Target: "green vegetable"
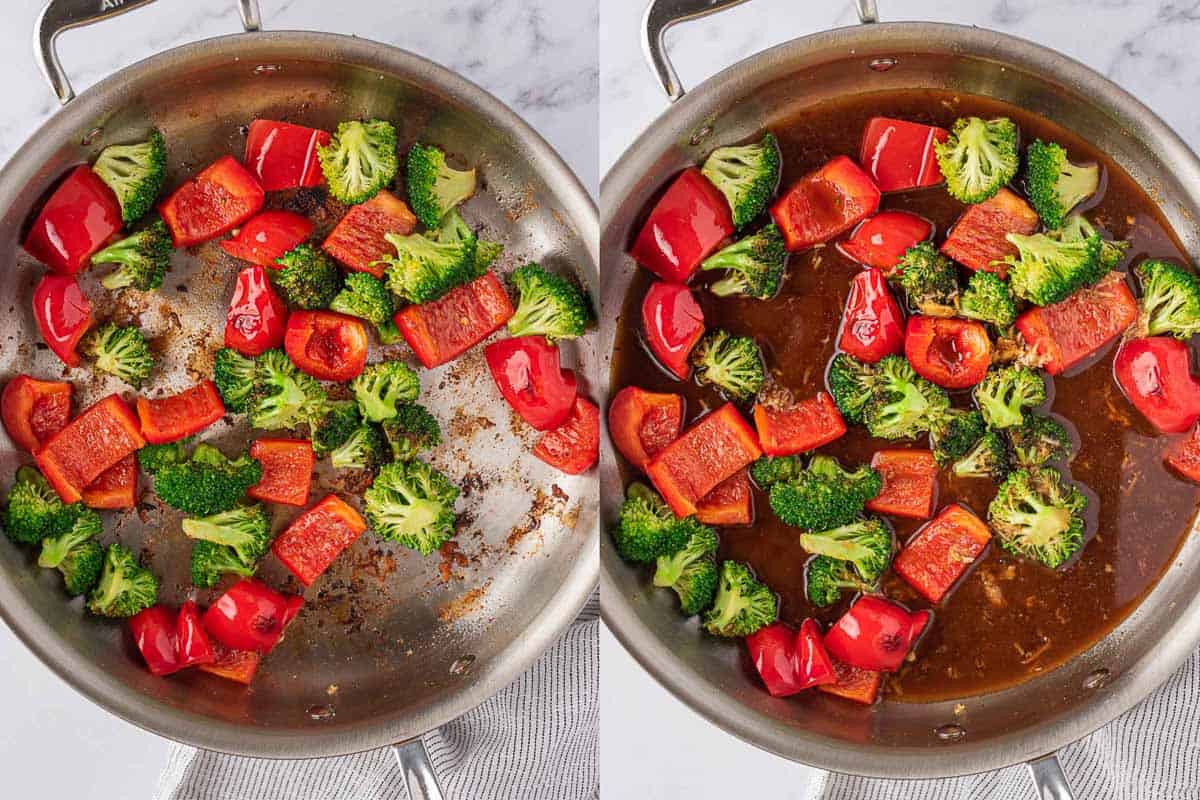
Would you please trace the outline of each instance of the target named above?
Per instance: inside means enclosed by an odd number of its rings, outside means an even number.
[[[704,336],[691,351],[690,360],[695,370],[695,379],[702,384],[713,384],[733,400],[748,400],[756,395],[765,381],[765,371],[761,352],[755,341],[749,337],[734,336],[727,331],[718,329]]]
[[[393,460],[408,461],[414,459],[422,451],[437,447],[441,441],[441,429],[436,419],[423,405],[407,403],[399,406],[395,417],[387,420],[382,424],[384,435],[391,448]]]
[[[980,412],[955,409],[948,409],[930,429],[930,445],[938,465],[945,467],[957,461],[964,456],[975,446],[986,431],[986,424]]]
[[[26,544],[37,544],[50,534],[63,504],[59,496],[37,468],[25,464],[17,469],[14,483],[8,492],[4,517],[4,528],[11,541]]]
[[[1061,566],[1082,548],[1085,529],[1084,513],[1088,499],[1074,486],[1065,482],[1059,472],[1050,467],[1016,470],[1005,480],[988,509],[988,521],[998,536],[1002,547],[1012,553],[1036,560],[1052,569]]]
[[[519,268],[512,273],[511,280],[519,294],[519,302],[515,313],[507,323],[508,332],[513,336],[541,335],[551,341],[575,338],[582,335],[593,319],[590,303],[581,290],[572,282],[531,263]]]
[[[686,544],[675,553],[658,556],[654,582],[656,586],[673,589],[679,597],[682,611],[687,617],[700,613],[712,603],[717,587],[717,572],[715,558],[718,543],[716,534],[710,527],[698,524],[692,527],[692,532]]]
[[[383,259],[388,288],[405,301],[418,304],[437,300],[454,288],[473,279],[475,275],[475,261],[476,239],[471,239],[459,242],[440,242],[423,234],[400,235],[389,233],[384,237],[397,251],[397,257]]]
[[[988,478],[998,482],[1010,471],[1010,457],[1005,438],[996,431],[987,430],[970,451],[955,463],[952,472],[959,477],[969,477]]]
[[[388,361],[368,365],[350,384],[350,389],[364,419],[371,422],[380,422],[396,416],[399,404],[413,402],[417,399],[420,388],[419,378],[415,371],[401,361]]]
[[[862,580],[869,583],[876,583],[890,562],[893,549],[892,534],[882,521],[874,517],[863,520],[858,520],[824,531],[803,533],[800,537],[801,547],[810,553],[851,562]]]
[[[973,389],[973,397],[985,421],[991,428],[1002,429],[1020,425],[1024,417],[1024,410],[1041,405],[1046,400],[1046,388],[1044,380],[1040,374],[1032,369],[1018,366],[1006,366],[991,369],[980,383]]]
[[[38,562],[42,568],[57,568],[63,576],[66,590],[72,596],[86,593],[95,586],[103,566],[103,548],[95,539],[103,530],[102,520],[95,511],[76,503],[61,509],[57,517],[57,531],[43,540]]]
[[[74,596],[86,594],[96,586],[101,574],[105,558],[105,549],[96,539],[90,539],[69,550],[57,567],[64,580],[64,587],[68,594]]]
[[[447,166],[444,152],[433,146],[424,145],[418,142],[413,145],[408,154],[406,166],[406,189],[409,201],[418,220],[428,229],[437,228],[443,216],[474,194],[476,187],[476,173],[474,169],[462,171]]]
[[[923,378],[918,377],[909,363],[902,357],[894,355],[885,357],[874,366],[880,387],[862,414],[871,435],[879,438],[896,439],[913,438],[931,429],[949,407],[949,398],[943,390]]]
[[[760,457],[750,466],[750,474],[755,483],[762,489],[767,489],[774,484],[794,480],[803,473],[803,465],[798,455],[773,457],[769,456]]]
[[[386,438],[378,425],[371,423],[363,423],[339,446],[330,453],[331,465],[337,469],[373,470],[387,461],[390,453]]]
[[[1018,257],[1008,256],[1001,263],[1008,265],[1011,289],[1017,295],[1035,304],[1044,306],[1061,301],[1079,289],[1095,283],[1108,272],[1101,262],[1102,241],[1099,233],[1093,233],[1088,239],[1070,241],[1040,233],[1029,236],[1010,233],[1005,238],[1018,249]]]
[[[1050,416],[1028,413],[1021,425],[1006,429],[1014,461],[1019,467],[1028,468],[1040,466],[1049,461],[1057,461],[1068,462],[1073,458],[1074,442],[1066,427],[1058,420]]]
[[[850,562],[822,555],[818,555],[810,559],[805,565],[805,586],[806,596],[811,604],[818,607],[830,606],[839,602],[843,591],[847,590],[864,593],[875,592],[878,583],[864,581],[858,574]]]
[[[355,402],[341,401],[329,404],[323,417],[315,424],[312,434],[312,443],[315,453],[319,456],[323,456],[343,445],[362,424],[362,420]]]
[[[256,359],[254,400],[250,408],[250,421],[253,427],[265,430],[274,430],[291,428],[303,423],[311,423],[324,417],[327,402],[327,398],[320,384],[310,376],[298,370],[282,350],[267,350]]]
[[[1010,120],[1003,117],[987,120],[975,117],[957,119],[946,142],[934,142],[937,160],[949,193],[962,202],[972,204],[984,202],[993,196],[1015,176],[1019,163],[1017,147],[1018,133],[1016,125]]]
[[[144,335],[136,326],[118,326],[108,321],[86,337],[83,347],[84,353],[93,359],[95,369],[112,374],[136,388],[148,377],[154,366],[154,359]]]
[[[777,142],[773,134],[767,133],[758,143],[746,145],[721,147],[711,153],[702,165],[702,173],[724,196],[732,213],[732,219],[735,227],[740,229],[762,213],[778,186],[781,174],[781,158]]]
[[[138,460],[142,471],[153,476],[166,466],[176,464],[187,460],[191,437],[166,444],[147,444],[138,451]]]
[[[1150,259],[1140,263],[1134,270],[1142,284],[1138,329],[1148,336],[1169,335],[1186,340],[1200,331],[1200,278],[1190,271],[1174,263],[1157,259]]]
[[[266,552],[271,542],[270,520],[263,506],[258,503],[238,505],[228,510],[198,518],[186,518],[181,522],[183,533],[190,539],[207,541],[231,548],[244,566],[253,567]]]
[[[394,309],[392,297],[382,281],[365,272],[352,272],[345,276],[343,287],[329,304],[329,310],[361,318],[377,326],[390,322]]]
[[[721,564],[716,596],[712,607],[703,617],[704,630],[713,635],[744,638],[777,619],[777,599],[768,587],[756,580],[748,567],[740,562],[726,561]]]
[[[846,421],[852,423],[863,423],[865,411],[883,384],[879,377],[874,365],[863,362],[845,353],[838,353],[831,362],[827,380],[831,395]]]
[[[151,225],[112,244],[94,254],[91,258],[92,265],[112,263],[119,265],[117,269],[111,272],[101,280],[101,284],[110,291],[128,287],[141,291],[151,291],[159,288],[169,267],[173,246],[170,232],[161,220],[155,220]]]
[[[953,316],[958,303],[959,291],[956,269],[953,262],[938,251],[931,242],[926,241],[908,249],[892,272],[892,279],[904,292],[909,306],[923,314],[934,316]]]
[[[392,182],[398,170],[397,135],[395,128],[386,121],[373,119],[365,122],[355,120],[340,123],[329,144],[318,147],[317,154],[331,193],[338,201],[350,205],[364,203]]]
[[[132,551],[118,544],[111,544],[106,550],[102,569],[98,583],[88,596],[87,609],[95,614],[108,617],[125,618],[132,616],[156,603],[160,580],[148,570],[140,566]]]
[[[252,577],[255,571],[255,565],[248,566],[241,561],[232,547],[227,546],[204,540],[196,540],[193,545],[191,555],[191,579],[194,586],[201,588],[213,588],[225,574],[234,574],[244,577]]]
[[[1079,212],[1068,215],[1060,229],[1046,232],[1049,237],[1068,242],[1075,242],[1088,240],[1094,235],[1099,235],[1098,230]],[[1101,243],[1099,271],[1106,274],[1114,269],[1123,261],[1132,242],[1124,240],[1111,240],[1102,238]]]
[[[708,288],[718,296],[743,295],[765,300],[770,299],[778,293],[785,273],[788,253],[781,233],[776,225],[768,224],[760,230],[720,250],[703,261],[700,266],[701,270],[726,270],[726,275]]]
[[[406,462],[393,462],[381,468],[372,485],[363,495],[366,514],[376,535],[394,541],[427,555],[438,548],[453,535],[456,519],[454,505],[460,492],[446,477],[421,461],[414,460]]]
[[[824,455],[814,455],[806,470],[793,478],[771,484],[769,491],[769,500],[771,508],[783,523],[809,530],[827,530],[851,523],[861,514],[866,503],[878,495],[882,487],[882,478],[879,472],[867,465],[862,465],[852,472],[845,470],[835,458]]]
[[[208,516],[232,509],[244,497],[246,490],[262,479],[262,464],[245,454],[232,461],[212,445],[202,443],[195,448],[189,460],[162,466],[154,476],[154,489],[163,502],[189,515]]]
[[[257,373],[255,360],[243,356],[235,350],[227,347],[218,351],[214,359],[214,380],[226,410],[235,413],[243,413],[250,410],[255,398]]]
[[[642,563],[654,562],[661,556],[673,554],[686,546],[692,535],[700,525],[692,516],[679,520],[656,492],[644,484],[635,482],[628,487],[617,524],[612,532],[618,553],[627,561]]]
[[[322,251],[308,244],[301,244],[274,260],[282,268],[269,271],[273,282],[290,305],[307,310],[323,309],[328,307],[342,289],[343,282],[342,273],[333,261]]]
[[[1017,315],[1016,299],[1007,282],[994,273],[986,271],[978,271],[973,273],[961,298],[959,312],[961,316],[992,324],[1000,328],[1006,328],[1015,322]]]
[[[483,275],[489,266],[503,251],[503,245],[493,242],[480,240],[476,234],[466,223],[457,209],[453,209],[444,215],[433,236],[439,243],[448,244],[466,245],[474,248],[474,256],[467,280],[472,280]]]
[[[1061,227],[1066,216],[1078,204],[1095,193],[1099,186],[1100,168],[1096,164],[1082,166],[1071,163],[1064,148],[1056,143],[1048,143],[1036,139],[1028,146],[1026,156],[1027,166],[1026,187],[1030,202],[1048,228],[1056,229]]]
[[[91,170],[115,193],[121,208],[122,220],[127,226],[137,221],[152,208],[165,180],[167,156],[165,141],[159,130],[153,129],[146,141],[130,145],[112,145],[102,150]]]

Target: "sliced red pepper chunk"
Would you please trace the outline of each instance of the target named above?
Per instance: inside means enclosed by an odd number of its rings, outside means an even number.
[[[177,614],[163,605],[155,605],[143,610],[129,619],[128,625],[135,642],[150,672],[157,676],[169,675],[181,669],[178,659],[177,636]]]
[[[1001,188],[996,195],[984,202],[968,206],[950,231],[941,248],[943,254],[973,270],[993,271],[1004,277],[1006,268],[1000,263],[1005,257],[1018,255],[1017,248],[1004,238],[1010,233],[1029,235],[1035,232],[1040,224],[1038,215],[1026,201],[1006,188]]]
[[[111,510],[134,508],[137,503],[138,463],[136,454],[130,454],[102,473],[90,484],[82,490],[82,502],[90,508]]]
[[[263,470],[260,482],[248,489],[247,494],[258,500],[302,507],[307,504],[312,480],[315,456],[311,442],[307,440],[282,438],[259,438],[250,447],[250,457],[261,462]]]
[[[730,402],[699,420],[651,460],[646,471],[653,484],[679,518],[696,513],[697,502],[723,481],[756,460],[762,453],[753,431]]]
[[[837,156],[819,169],[796,182],[770,209],[771,215],[783,234],[788,250],[793,251],[801,250],[834,238],[873,214],[878,208],[881,195],[873,180],[852,160],[845,156]]]
[[[287,626],[303,607],[304,601],[301,596],[281,594],[257,579],[245,578],[236,583],[205,611],[202,620],[205,629],[214,639],[227,647],[239,650],[252,650],[264,654],[270,652],[282,637]]]
[[[141,429],[146,441],[152,444],[161,444],[177,441],[200,431],[219,420],[225,415],[225,409],[215,384],[211,381],[205,380],[199,384],[172,396],[156,399],[147,399],[141,396],[137,400],[137,412],[141,422]]]
[[[649,392],[635,386],[626,386],[619,391],[610,404],[608,415],[608,432],[613,444],[625,459],[640,470],[644,471],[651,458],[677,438],[682,428],[684,405],[682,395]]]
[[[276,259],[308,239],[314,228],[314,224],[304,216],[284,210],[267,210],[259,213],[247,221],[231,239],[222,240],[219,244],[229,255],[265,267],[279,269]]]
[[[1200,484],[1200,425],[1194,426],[1188,436],[1175,439],[1167,448],[1164,459],[1165,463],[1183,477],[1195,483]]]
[[[360,374],[365,367],[368,354],[369,341],[364,323],[357,318],[331,311],[318,310],[314,311],[294,311],[288,316],[284,337],[284,348],[291,361],[301,370],[317,379],[342,382],[350,380]]]
[[[113,191],[85,164],[73,169],[45,203],[35,220],[24,242],[24,249],[54,272],[72,276],[89,264],[90,257],[123,229],[120,205]]]
[[[68,367],[78,366],[81,360],[76,348],[79,341],[87,332],[93,322],[92,308],[89,300],[73,277],[47,273],[42,277],[33,294],[33,310],[43,341]]]
[[[1186,343],[1172,337],[1149,337],[1129,340],[1123,343],[1114,360],[1113,370],[1117,383],[1131,404],[1159,431],[1165,433],[1181,433],[1189,429],[1200,417],[1200,381],[1191,374],[1191,351]]]
[[[963,389],[973,386],[983,379],[991,363],[992,343],[985,326],[980,322],[955,318],[944,318],[919,315],[908,318],[904,340],[904,354],[917,374],[944,388]]]
[[[846,255],[859,263],[887,271],[895,267],[908,249],[930,238],[933,230],[932,224],[923,218],[911,213],[902,211],[883,211],[868,219],[858,226],[847,240],[838,244],[838,248]]]
[[[821,684],[816,687],[819,691],[865,705],[873,705],[878,698],[883,679],[883,672],[862,670],[831,658],[836,678],[835,682]]]
[[[22,374],[11,379],[0,394],[0,418],[10,437],[19,446],[32,453],[38,449],[55,434],[67,425],[70,418],[72,387],[70,383],[58,381],[44,381]]]
[[[457,287],[438,300],[423,304],[407,306],[395,314],[394,321],[413,352],[426,368],[432,368],[451,361],[485,339],[505,324],[515,311],[503,286],[493,273],[489,272],[470,283]]]
[[[812,450],[836,440],[846,433],[847,428],[839,410],[830,396],[822,391],[813,397],[786,407],[775,407],[757,403],[753,410],[754,423],[763,452],[771,456],[791,455]]]
[[[892,192],[937,185],[943,181],[934,150],[934,143],[947,141],[950,132],[939,127],[885,117],[876,117],[869,119],[864,130],[859,161],[873,178],[882,192]]]
[[[887,356],[899,353],[904,349],[904,317],[899,305],[888,286],[883,271],[872,267],[857,274],[852,281],[841,323],[838,344],[841,350],[858,359],[870,363],[875,363]]]
[[[893,569],[931,603],[937,604],[958,580],[983,553],[991,538],[990,529],[986,523],[961,505],[953,504],[943,509],[938,515],[909,539],[893,563]]]
[[[266,191],[317,186],[324,182],[316,149],[329,143],[331,135],[326,131],[273,120],[255,119],[248,128],[244,162]]]
[[[727,526],[748,525],[753,522],[753,507],[751,485],[748,469],[742,469],[719,484],[697,502],[696,519],[705,524],[717,526]]]
[[[311,585],[336,559],[348,547],[366,530],[366,522],[357,511],[335,495],[330,494],[294,520],[272,543],[272,552],[306,587]]]
[[[599,444],[600,428],[598,407],[584,397],[577,397],[567,421],[558,427],[543,434],[533,451],[534,456],[564,473],[574,475],[584,473],[599,461]]]
[[[751,658],[770,695],[778,697],[790,696],[811,687],[836,682],[837,676],[833,664],[824,648],[818,623],[809,617],[795,632],[781,622],[775,622],[746,637],[745,642]]]
[[[824,643],[830,656],[851,666],[866,670],[892,672],[898,669],[928,623],[931,616],[928,611],[911,612],[896,603],[875,595],[862,595],[825,635]]]
[[[216,641],[212,641],[213,658],[211,662],[197,664],[197,669],[248,686],[252,681],[262,660],[262,655],[254,651],[229,649]]]
[[[1057,375],[1089,359],[1120,336],[1138,317],[1138,306],[1121,272],[1112,272],[1092,287],[1081,289],[1059,303],[1029,310],[1016,319],[1016,327],[1029,346],[1045,360],[1044,368],[1050,375]]]
[[[866,504],[866,509],[882,514],[913,519],[928,519],[933,513],[938,487],[938,467],[932,452],[928,450],[898,449],[877,451],[872,458],[871,466],[882,475],[882,488],[880,493]]]
[[[115,393],[90,406],[50,439],[34,457],[39,468],[64,501],[70,503],[79,501],[85,488],[111,467],[146,444],[140,432],[137,418],[125,402]]]
[[[496,386],[510,406],[529,424],[537,430],[546,431],[553,430],[566,422],[572,411],[576,397],[576,377],[573,371],[561,368],[559,348],[539,335],[501,339],[485,347],[485,358]]]
[[[629,253],[640,265],[667,281],[682,283],[687,281],[701,262],[734,232],[731,214],[724,196],[697,168],[691,167],[680,173],[652,210]]]
[[[378,278],[384,278],[385,266],[381,260],[396,253],[395,248],[384,238],[386,234],[408,235],[415,229],[417,221],[415,216],[404,202],[386,190],[381,190],[371,199],[348,210],[322,244],[322,248],[331,256],[351,270],[367,272]]]
[[[702,310],[687,286],[679,283],[656,282],[651,285],[643,299],[642,310],[643,331],[651,351],[660,364],[676,377],[684,381],[690,374],[689,356],[692,349],[705,332],[705,325]]]
[[[180,668],[184,668],[212,663],[217,659],[214,647],[203,627],[200,613],[196,601],[188,600],[182,605],[177,618],[177,631],[176,635],[177,659]]]
[[[227,314],[224,335],[225,345],[247,356],[254,357],[270,349],[278,348],[283,344],[288,314],[286,305],[271,284],[264,267],[255,265],[241,270],[238,275],[234,291]]]
[[[171,231],[175,248],[180,248],[195,245],[218,237],[250,219],[263,207],[266,193],[255,177],[231,156],[224,156],[184,183],[159,205],[160,215]]]

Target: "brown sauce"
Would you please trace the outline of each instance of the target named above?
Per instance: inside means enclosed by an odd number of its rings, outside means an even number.
[[[1072,422],[1082,444],[1069,474],[1090,489],[1094,534],[1072,566],[1058,572],[1009,555],[994,544],[935,610],[935,622],[910,662],[886,682],[886,699],[919,702],[959,698],[999,690],[1049,670],[1098,641],[1132,610],[1167,568],[1190,527],[1200,496],[1200,488],[1175,477],[1161,464],[1165,443],[1125,399],[1111,377],[1112,346],[1083,371],[1051,379],[1052,411]],[[1079,136],[1013,106],[980,97],[925,90],[861,95],[812,108],[773,130],[780,141],[784,165],[782,188],[839,154],[856,157],[866,119],[884,115],[949,127],[957,116],[1008,116],[1020,126],[1023,143],[1037,137],[1062,143],[1076,162],[1093,161],[1105,165],[1106,181],[1087,216],[1113,236],[1132,240],[1127,266],[1149,256],[1188,260],[1153,201],[1123,170]],[[775,378],[804,398],[824,388],[824,372],[835,351],[835,338],[850,279],[861,268],[830,245],[793,255],[783,289],[773,301],[721,298],[696,290],[708,326],[755,337]],[[746,561],[779,596],[781,619],[795,625],[810,616],[832,623],[849,604],[815,610],[805,601],[803,571],[807,555],[798,544],[798,531],[778,521],[757,489],[755,524],[721,529],[720,558]],[[669,378],[646,352],[639,338],[640,302],[653,276],[639,269],[626,298],[613,353],[612,386],[638,385],[648,390],[683,394],[688,422],[723,403],[717,391]],[[964,208],[939,187],[884,196],[881,209],[907,209],[934,222],[938,242]],[[996,488],[990,481],[953,479],[943,470],[938,506],[957,500],[983,516]],[[852,427],[845,437],[821,449],[848,464],[866,463],[876,449],[906,445],[871,439],[861,427]],[[888,572],[882,591],[912,608],[930,607],[902,579]],[[891,518],[901,544],[923,523]],[[969,394],[957,393],[955,405],[969,405]]]

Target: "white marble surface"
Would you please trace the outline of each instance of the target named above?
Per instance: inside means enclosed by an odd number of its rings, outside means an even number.
[[[362,36],[406,48],[457,71],[499,97],[539,130],[568,162],[593,194],[598,194],[596,0],[438,0],[434,2],[383,0],[261,0],[264,28],[322,30]],[[0,623],[0,683],[10,694],[0,719],[0,771],[5,775],[0,797],[43,797],[79,800],[134,800],[151,797],[168,743],[120,721],[85,701],[46,669]],[[177,45],[241,29],[233,0],[162,0],[107,23],[67,33],[60,38],[60,53],[77,92],[128,63]],[[5,161],[58,105],[33,60],[30,46],[34,20],[45,0],[5,0],[0,30],[0,58],[5,76],[4,102],[0,114],[0,162]]]
[[[1195,101],[1200,85],[1200,63],[1191,57],[1192,46],[1200,37],[1200,1],[1185,0],[878,0],[882,20],[926,20],[975,25],[1009,32],[1059,50],[1104,73],[1151,107],[1200,151],[1200,110]],[[677,702],[639,667],[606,629],[602,635],[602,784],[605,797],[650,800],[704,800],[742,796],[748,786],[769,788],[772,799],[797,800],[808,796],[817,772],[769,755],[728,736]],[[806,34],[858,21],[850,1],[751,0],[740,7],[680,26],[668,34],[668,47],[686,89],[761,49]],[[601,23],[601,173],[608,170],[634,138],[666,108],[666,99],[641,55],[639,23],[646,0],[602,0]]]

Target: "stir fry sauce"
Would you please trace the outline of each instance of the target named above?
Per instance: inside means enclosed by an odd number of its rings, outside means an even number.
[[[1069,421],[1082,445],[1067,474],[1087,487],[1091,536],[1079,557],[1057,572],[1006,553],[993,540],[980,560],[937,606],[931,606],[898,576],[888,571],[881,591],[913,609],[933,608],[934,622],[909,662],[886,681],[885,700],[923,702],[965,697],[1002,689],[1051,669],[1099,640],[1131,611],[1165,571],[1192,524],[1200,489],[1170,473],[1161,460],[1169,438],[1158,436],[1125,399],[1111,376],[1115,342],[1089,363],[1049,380],[1053,412]],[[1104,164],[1101,192],[1086,203],[1088,217],[1112,236],[1133,241],[1122,270],[1148,256],[1186,260],[1181,246],[1145,191],[1083,137],[1013,106],[978,97],[924,90],[861,95],[814,108],[772,130],[780,141],[784,168],[781,190],[840,153],[857,157],[862,130],[869,117],[881,115],[947,127],[959,116],[1008,116],[1020,126],[1022,145],[1036,137],[1063,144],[1074,161]],[[851,278],[862,268],[829,244],[792,255],[781,294],[769,301],[716,297],[702,288],[713,279],[700,272],[693,287],[709,329],[721,328],[757,339],[772,377],[803,399],[825,388],[825,369],[836,352],[837,331]],[[817,610],[806,602],[803,575],[808,554],[799,546],[799,531],[780,522],[768,507],[765,494],[755,489],[756,519],[751,526],[721,528],[720,558],[747,562],[780,597],[780,619],[795,626],[810,615],[828,624],[843,614],[853,596],[847,594],[840,605]],[[639,306],[653,275],[639,269],[627,294],[614,349],[611,386],[636,385],[651,391],[679,393],[686,399],[685,425],[724,402],[715,389],[673,379],[650,357],[639,332]],[[932,221],[939,242],[965,207],[939,186],[884,196],[880,210],[907,210]],[[956,500],[984,517],[996,486],[987,479],[957,479],[942,469],[936,508]],[[875,451],[887,447],[926,447],[925,439],[910,443],[872,440],[861,426],[852,426],[846,436],[820,449],[850,466],[868,462]],[[891,518],[900,545],[924,523]],[[970,391],[952,393],[955,406],[970,406]]]

